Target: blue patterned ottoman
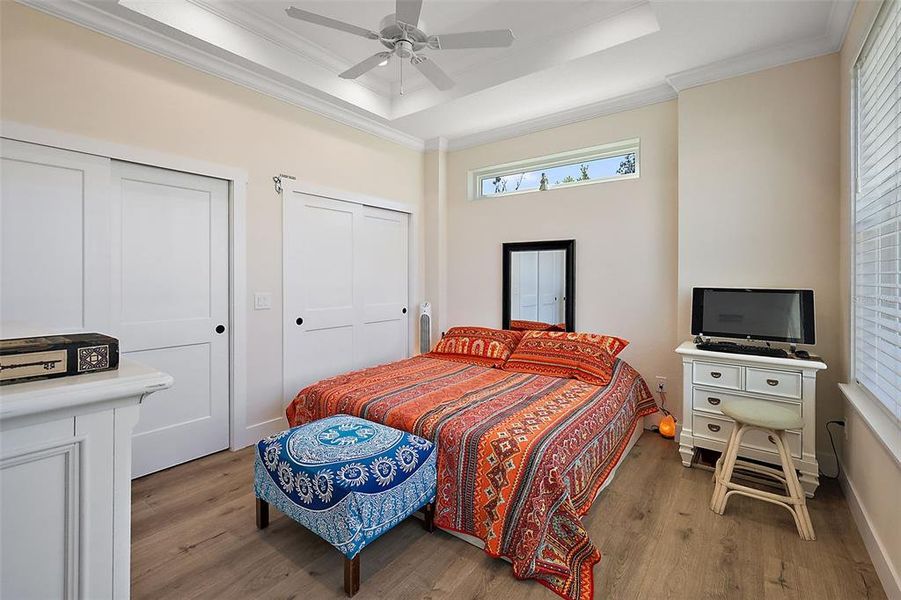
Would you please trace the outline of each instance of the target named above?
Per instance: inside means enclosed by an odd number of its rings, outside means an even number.
[[[420,437],[386,426],[348,415],[336,415],[293,428],[260,441],[256,452],[254,489],[257,499],[257,527],[261,529],[268,525],[268,505],[272,505],[334,546],[345,556],[345,593],[352,596],[359,587],[359,551],[372,541],[424,506],[426,530],[432,531],[436,488],[436,452],[432,443]]]

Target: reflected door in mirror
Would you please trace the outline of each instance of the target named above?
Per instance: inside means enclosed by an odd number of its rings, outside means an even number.
[[[535,321],[551,324],[565,323],[565,300],[566,258],[564,250],[542,250],[540,251],[523,251],[511,253],[511,319]]]

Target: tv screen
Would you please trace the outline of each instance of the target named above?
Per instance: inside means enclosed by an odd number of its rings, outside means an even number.
[[[740,338],[808,344],[815,344],[813,298],[813,290],[709,288],[693,288],[692,334],[713,337]]]

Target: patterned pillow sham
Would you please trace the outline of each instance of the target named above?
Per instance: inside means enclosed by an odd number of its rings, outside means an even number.
[[[518,332],[480,327],[453,327],[447,331],[444,337],[439,341],[434,350],[425,355],[434,358],[464,362],[489,367],[500,368],[510,356],[522,337],[522,333]]]
[[[525,320],[510,320],[510,330],[515,331],[565,331],[565,323],[559,324],[554,324],[537,321]]]
[[[570,332],[528,331],[504,365],[503,370],[576,379],[593,385],[604,386],[610,382],[617,354],[625,348],[629,342],[621,338],[588,333]]]

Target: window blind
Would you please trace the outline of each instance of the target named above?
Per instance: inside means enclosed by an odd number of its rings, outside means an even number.
[[[886,0],[868,37],[855,68],[856,98],[854,225],[854,370],[857,381],[882,403],[896,419],[901,419],[901,91],[901,0]]]

